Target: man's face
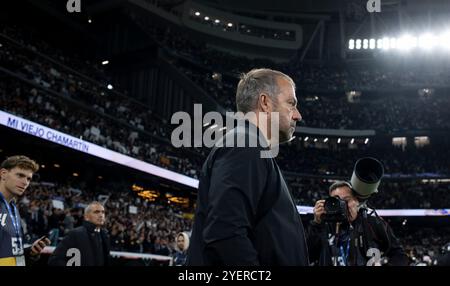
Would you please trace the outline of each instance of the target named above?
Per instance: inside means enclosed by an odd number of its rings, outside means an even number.
[[[347,203],[347,207],[349,212],[349,218],[350,222],[353,222],[357,217],[358,211],[358,207],[359,203],[357,199],[352,193],[351,189],[346,186],[342,186],[344,187],[339,187],[334,190],[331,192],[331,196],[335,197],[339,197],[340,199],[345,201]]]
[[[185,240],[184,241],[184,236],[180,235],[178,236],[177,237],[176,242],[178,249],[180,249],[182,251],[184,250]]]
[[[294,88],[287,79],[280,78],[277,80],[278,84],[280,93],[278,95],[274,104],[273,112],[278,112],[279,116],[279,142],[281,143],[286,142],[291,140],[295,131],[296,122],[302,119],[301,115],[297,107],[297,100]]]
[[[102,227],[105,223],[105,210],[103,206],[98,204],[93,204],[91,207],[90,211],[85,214],[85,220],[90,222],[94,224],[98,227]]]
[[[6,191],[15,197],[22,196],[25,191],[28,187],[31,181],[33,174],[32,170],[23,169],[19,167],[16,167],[10,170],[2,169],[0,171],[2,183]]]

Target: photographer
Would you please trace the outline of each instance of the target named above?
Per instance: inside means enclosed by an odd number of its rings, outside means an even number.
[[[314,207],[314,219],[310,224],[308,235],[308,247],[310,251],[310,259],[315,265],[326,266],[366,266],[393,265],[398,266],[407,265],[408,259],[398,240],[394,235],[392,230],[387,223],[372,210],[366,208],[365,202],[358,198],[358,194],[353,189],[350,183],[343,181],[337,181],[329,187],[329,194],[333,199],[321,200],[317,201]],[[334,216],[327,216],[326,209],[337,210]]]

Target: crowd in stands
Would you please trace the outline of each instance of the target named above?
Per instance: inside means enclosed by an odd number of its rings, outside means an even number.
[[[442,256],[450,251],[443,248],[447,245],[449,245],[450,239],[450,229],[447,227],[438,228],[422,227],[404,227],[396,230],[396,235],[401,241],[410,260],[409,266],[431,266],[438,265]]]
[[[175,171],[197,178],[199,158],[185,151],[183,156],[177,155],[179,151],[171,146],[169,142],[161,142],[145,134],[120,123],[110,118],[104,117],[93,111],[89,111],[78,106],[74,102],[70,103],[58,97],[52,97],[47,93],[33,86],[13,77],[6,77],[0,84],[0,106],[6,111],[73,136],[135,158]]]
[[[398,70],[388,70],[377,67],[367,68],[367,66],[354,68],[302,65],[297,61],[292,61],[287,64],[277,64],[268,60],[260,59],[250,59],[236,56],[210,48],[204,43],[190,39],[185,33],[169,29],[161,29],[148,23],[143,18],[137,20],[156,41],[170,52],[174,57],[173,63],[181,71],[213,97],[228,110],[235,111],[234,97],[238,74],[256,67],[267,67],[281,70],[292,76],[299,89],[314,97],[316,92],[340,92],[340,97],[320,96],[318,101],[306,101],[304,96],[299,98],[299,107],[305,120],[305,125],[309,127],[344,129],[372,129],[384,131],[392,131],[418,129],[449,129],[449,116],[446,110],[450,104],[450,98],[441,96],[422,99],[417,93],[419,88],[450,86],[449,73],[448,68],[437,68],[432,70],[419,68]],[[349,103],[344,92],[353,90],[360,91],[377,91],[381,93],[373,99],[366,99],[359,102]],[[409,89],[409,94],[405,96],[392,95],[392,91],[397,91],[404,88]],[[384,94],[386,90],[391,91],[389,95]]]
[[[120,251],[168,256],[176,256],[177,250],[175,238],[179,232],[191,233],[192,221],[186,214],[192,213],[192,209],[179,207],[165,203],[161,200],[154,202],[148,202],[127,191],[111,188],[92,191],[81,186],[77,188],[48,182],[33,183],[24,196],[19,200],[19,205],[26,242],[32,241],[46,234],[50,238],[53,246],[57,245],[69,231],[81,225],[83,218],[83,210],[89,202],[98,201],[104,202],[106,213],[106,228],[109,232],[112,251]],[[449,228],[421,228],[410,226],[405,219],[402,226],[394,224],[395,231],[410,259],[410,266],[431,266],[441,253],[441,248],[450,241]],[[301,180],[302,193],[326,195],[326,190],[329,184],[315,180]],[[396,184],[386,183],[380,191],[384,193],[393,191],[390,187]],[[443,193],[436,195],[434,203],[438,203],[442,198]],[[411,202],[418,199],[423,200],[425,198],[412,196]],[[55,206],[54,201],[61,202],[61,206]],[[136,212],[131,211],[130,206],[136,207]],[[396,186],[399,194],[402,186]],[[324,198],[318,195],[314,199]],[[421,207],[428,207],[425,202]],[[437,190],[426,190],[432,193]],[[397,197],[404,199],[404,195]]]
[[[193,39],[188,32],[166,27],[162,28],[153,23],[151,19],[132,15],[133,19],[151,36],[160,44],[174,53],[188,58],[203,67],[207,67],[212,71],[230,75],[237,75],[255,67],[266,67],[279,69],[291,75],[299,87],[309,91],[331,91],[364,90],[362,91],[393,89],[415,86],[419,87],[450,86],[450,80],[448,76],[449,68],[444,66],[433,70],[420,67],[413,70],[383,69],[379,67],[372,67],[368,69],[366,65],[357,67],[333,67],[310,65],[304,65],[299,60],[294,60],[281,64],[262,58],[250,59],[246,57],[234,55],[209,47],[205,42]]]
[[[206,154],[203,150],[188,151],[171,147],[169,141],[171,129],[164,120],[153,114],[151,108],[123,94],[106,89],[107,77],[100,67],[73,56],[69,57],[42,42],[36,47],[14,29],[2,28],[0,34],[11,37],[0,45],[0,66],[11,74],[2,71],[0,85],[0,108],[6,111],[115,151],[197,178]],[[278,160],[282,170],[289,172],[286,178],[298,205],[313,205],[315,201],[327,196],[329,181],[299,177],[297,173],[350,177],[355,160],[365,155],[374,156],[383,161],[386,174],[450,173],[446,158],[450,157],[448,148],[427,147],[420,149],[411,148],[404,150],[388,147],[381,149],[366,148],[354,150],[340,149],[328,150],[288,146],[282,148]],[[440,96],[426,98],[384,97],[351,103],[344,99],[322,96],[316,100],[310,101],[299,97],[299,106],[307,127],[331,128],[372,129],[387,131],[422,129],[450,129],[450,99]],[[108,224],[113,250],[170,255],[174,252],[174,237],[180,231],[189,231],[192,222],[171,206],[147,203],[124,192],[106,193],[110,197],[106,203]],[[199,42],[194,42],[174,31],[149,28],[148,32],[162,45],[177,55],[173,63],[202,88],[230,110],[234,110],[234,92],[238,74],[256,66],[279,68],[267,60],[249,60],[216,51]],[[71,229],[80,224],[82,205],[97,198],[98,193],[50,184],[38,184],[21,200],[21,211],[29,241],[50,232],[54,243]],[[428,86],[450,85],[450,80],[439,70],[434,75],[411,72],[398,74],[375,69],[350,71],[319,67],[306,67],[292,64],[280,68],[294,77],[299,88],[314,91],[326,90],[330,91],[388,89],[417,85]],[[419,181],[383,181],[379,194],[370,199],[374,208],[448,208],[450,204],[450,186],[446,184],[424,184]],[[421,235],[422,243],[417,243],[415,234],[406,237],[412,264],[428,263],[439,250],[429,248],[442,244],[449,238],[442,235],[442,242]],[[65,207],[63,211],[53,207],[52,202],[55,198],[63,199]],[[128,205],[138,206],[138,214],[130,214]]]
[[[25,195],[21,198],[19,206],[25,236],[27,241],[32,241],[46,234],[51,240],[54,247],[70,230],[81,225],[83,218],[83,210],[91,201],[99,201],[105,204],[106,216],[106,228],[109,232],[112,251],[121,251],[171,256],[176,251],[175,240],[176,234],[183,231],[191,231],[193,221],[185,217],[185,209],[177,206],[167,204],[167,201],[149,202],[126,190],[110,187],[104,190],[91,190],[81,187],[64,186],[48,182],[39,182],[32,185]],[[55,205],[54,201],[62,202],[63,208]],[[130,206],[137,207],[136,212],[130,211]]]
[[[0,103],[4,110],[68,134],[133,157],[145,161],[197,178],[207,150],[202,150],[199,156],[183,149],[176,149],[170,146],[169,142],[160,142],[148,136],[94,112],[90,112],[81,108],[77,108],[75,104],[70,104],[57,97],[52,97],[32,85],[26,84],[16,78],[7,77],[0,84]],[[402,174],[417,175],[428,173],[445,175],[450,173],[448,166],[445,159],[449,151],[444,145],[433,144],[421,148],[417,148],[413,146],[403,149],[390,146],[380,147],[362,146],[354,150],[343,147],[335,149],[297,148],[292,144],[281,147],[277,160],[284,171],[298,173],[322,175],[348,176],[358,158],[369,156],[375,157],[384,163],[385,173],[393,176]]]
[[[377,193],[373,194],[368,201],[369,205],[376,209],[448,209],[450,205],[450,183],[425,183],[420,180],[396,180],[382,179]],[[310,206],[314,206],[317,200],[324,199],[329,196],[328,189],[333,181],[328,179],[305,177],[301,177],[290,175],[285,175],[286,179],[295,199],[297,205]],[[344,179],[350,180],[351,174]]]
[[[113,116],[140,129],[164,138],[170,133],[167,122],[152,114],[151,108],[127,96],[107,89],[107,75],[101,76],[101,70],[94,64],[91,69],[89,64],[75,58],[61,56],[61,52],[51,48],[43,40],[34,45],[24,43],[24,39],[19,37],[15,29],[4,27],[0,34],[19,38],[6,41],[0,50],[3,67],[56,92],[84,103],[105,114]],[[450,128],[450,114],[446,112],[450,103],[450,98],[443,95],[425,97],[417,95],[417,89],[413,89],[410,94],[404,95],[388,93],[361,99],[350,103],[344,93],[339,96],[317,96],[313,94],[299,97],[299,109],[303,117],[302,124],[308,127],[342,129],[372,129],[380,131],[437,130],[446,130]],[[212,67],[236,63],[231,55],[216,51],[221,56],[213,54],[209,57],[205,49],[211,51],[205,45],[198,41],[192,43],[186,36],[174,37],[179,34],[168,29],[162,30],[152,26],[149,33],[161,44],[175,51],[180,51],[183,56],[191,55],[197,62],[200,56],[207,59],[199,66],[179,58],[174,60],[175,66],[231,112],[235,110],[234,98],[237,81],[236,75],[256,66],[264,66],[279,68],[272,62],[239,59],[234,67],[241,71],[221,72],[216,73]],[[319,71],[333,70],[329,67],[317,68],[317,71],[310,71],[311,67],[289,67],[289,71],[283,70],[295,78],[300,90],[316,90],[308,87],[313,83],[324,85],[325,90],[332,91],[336,89],[324,84],[328,81],[336,82],[336,80],[321,76]],[[417,83],[421,81],[411,71],[394,74],[403,77],[409,76],[409,80],[395,77],[394,75],[385,77],[397,83]],[[354,79],[377,78],[370,72],[379,73],[376,68],[352,72]],[[431,80],[448,79],[443,72],[436,74],[420,75]],[[383,84],[375,80],[374,86],[383,91]],[[54,54],[54,59],[42,54],[47,52]],[[67,67],[75,67],[85,75]],[[241,66],[248,62],[248,69]],[[440,85],[450,85],[445,82],[440,82]],[[431,82],[427,86],[435,84]]]
[[[148,161],[197,178],[202,159],[194,163],[196,156],[187,160],[185,153],[178,150],[167,151],[166,144],[158,144],[156,140],[139,131],[147,131],[156,137],[168,139],[171,129],[160,119],[152,115],[151,109],[123,95],[110,92],[99,82],[87,79],[63,65],[58,64],[57,59],[73,66],[82,66],[88,75],[95,74],[97,70],[87,71],[86,65],[76,64],[76,60],[59,56],[53,61],[36,52],[52,50],[43,43],[41,48],[9,41],[1,46],[0,53],[1,66],[21,77],[49,90],[55,91],[63,98],[72,99],[85,106],[92,107],[96,112],[79,111],[75,114],[69,111],[73,106],[30,85],[24,85],[18,80],[4,80],[2,88],[3,106],[10,111],[62,131],[142,160]],[[378,100],[377,105],[387,111],[381,116],[378,110],[369,108],[366,102],[350,104],[337,100],[324,103],[320,100],[306,101],[301,98],[300,109],[303,114],[305,122],[315,122],[310,126],[330,127],[370,128],[359,124],[370,121],[372,125],[380,128],[384,126],[397,127],[414,125],[420,129],[436,127],[445,128],[449,121],[445,118],[450,114],[445,111],[448,105],[444,98],[417,100],[414,106],[404,98]],[[407,151],[391,148],[360,151],[350,150],[296,150],[292,148],[284,148],[279,158],[284,169],[291,172],[309,173],[345,176],[356,159],[366,153],[376,157],[385,162],[386,173],[414,174],[427,172],[438,173],[448,173],[448,168],[442,158],[447,149],[437,150],[431,147],[418,150],[414,148]],[[203,88],[219,97],[221,93],[215,89],[207,86],[207,81],[200,78],[197,82],[206,84]],[[233,85],[222,84],[222,90],[232,93]],[[14,35],[14,30],[4,28],[3,32]],[[109,118],[98,115],[108,115],[120,121],[116,123]],[[423,158],[419,164],[415,161],[416,156]],[[324,123],[326,121],[335,122],[335,126]],[[368,120],[357,116],[362,113]],[[211,77],[210,85],[217,81]],[[356,112],[360,108],[365,112]],[[413,111],[409,113],[406,106]],[[199,158],[204,158],[205,152]],[[432,119],[437,122],[431,124]],[[334,105],[337,101],[342,103]],[[130,130],[129,126],[136,128]]]
[[[447,162],[444,158],[448,158],[450,154],[447,148],[449,142],[444,140],[439,144],[437,140],[428,145],[419,148],[411,144],[404,148],[392,146],[390,142],[382,144],[375,144],[371,145],[359,144],[357,149],[350,149],[345,146],[339,147],[330,143],[329,149],[319,149],[307,144],[305,148],[304,142],[295,142],[281,147],[277,160],[285,171],[299,173],[314,174],[322,176],[332,175],[333,176],[347,176],[351,174],[354,165],[359,158],[368,157],[375,157],[383,163],[385,173],[391,176],[399,176],[407,174],[412,175],[434,174],[444,176],[450,172]]]

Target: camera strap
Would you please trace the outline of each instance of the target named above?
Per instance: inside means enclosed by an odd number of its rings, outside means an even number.
[[[343,259],[343,263],[344,261],[345,266],[348,266],[348,259],[350,247],[350,237],[347,241],[345,252],[342,243],[339,248],[339,254]]]

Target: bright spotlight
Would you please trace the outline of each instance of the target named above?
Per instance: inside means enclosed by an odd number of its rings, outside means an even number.
[[[208,21],[210,18],[207,16],[205,16],[204,19],[206,21]]]
[[[368,43],[369,43],[368,39],[364,39],[363,42],[363,49],[368,49]]]
[[[196,13],[195,11],[195,16],[200,16],[201,14],[201,13],[197,11]]]
[[[383,40],[382,39],[378,39],[377,42],[377,49],[382,49],[383,47]]]
[[[232,23],[228,23],[227,26],[229,27],[233,27],[233,24]]]
[[[355,139],[353,137],[350,142],[350,144],[354,144]]]
[[[113,88],[114,87],[110,84],[108,84],[107,87],[109,90],[112,90]]]
[[[356,49],[361,49],[361,39],[357,39],[356,42]]]
[[[389,38],[383,38],[382,41],[383,44],[382,47],[384,50],[388,50],[390,47],[390,43]]]
[[[450,31],[448,31],[444,33],[439,37],[439,42],[441,47],[445,49],[450,50]]]
[[[394,48],[393,49],[397,48],[397,39],[395,38],[390,38],[390,48]]]
[[[426,50],[430,50],[431,49],[435,46],[436,42],[436,38],[432,35],[429,33],[425,34],[424,34],[419,37],[418,42],[419,47]]]
[[[215,21],[213,21],[217,24],[221,22],[220,21],[219,19],[215,19]]]
[[[403,50],[409,50],[417,47],[417,38],[409,35],[404,35],[398,39],[397,46],[398,49]]]
[[[369,48],[371,49],[375,49],[375,45],[376,43],[375,39],[370,39],[369,42]]]
[[[353,50],[355,46],[355,40],[354,39],[350,39],[349,42],[349,49]]]

